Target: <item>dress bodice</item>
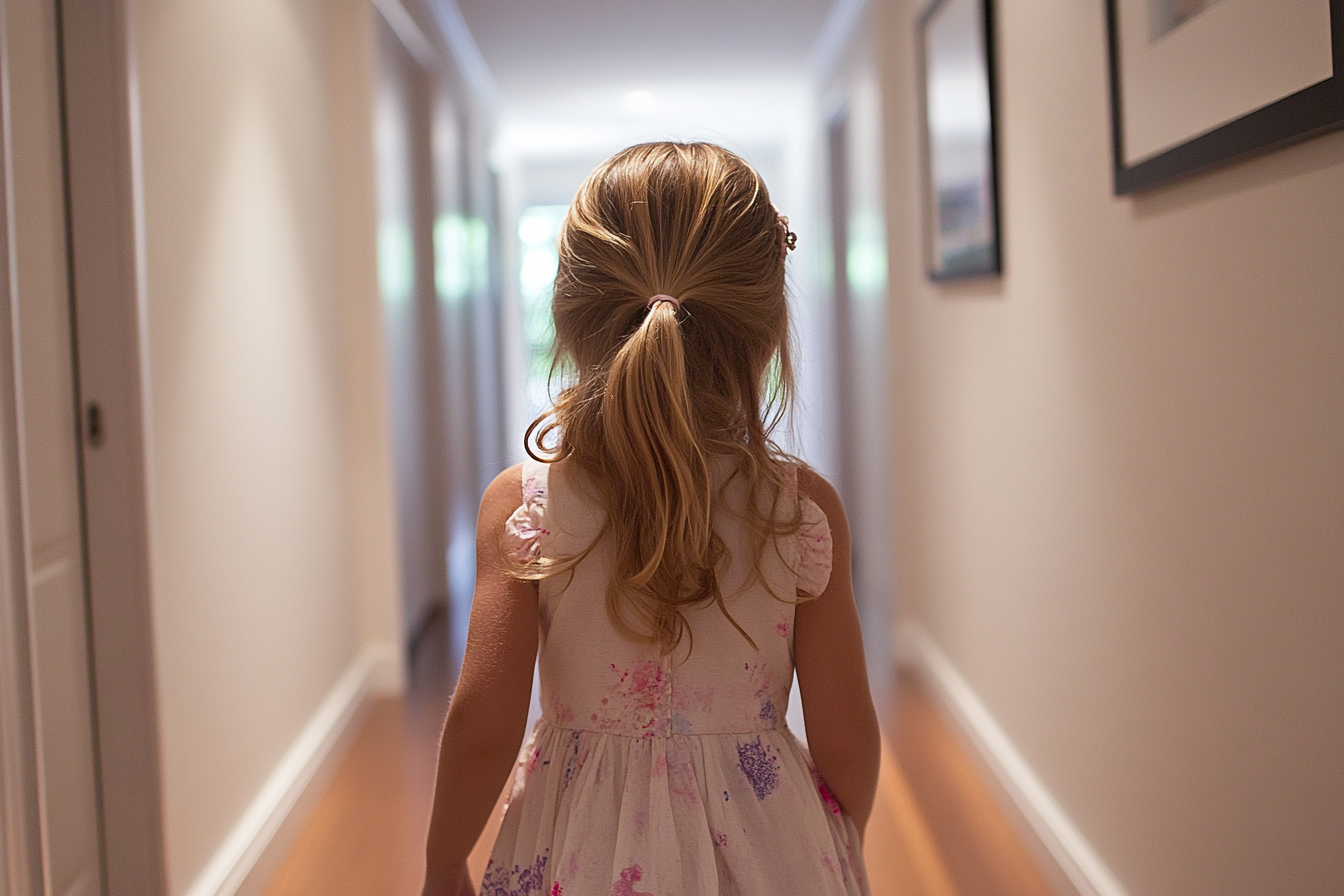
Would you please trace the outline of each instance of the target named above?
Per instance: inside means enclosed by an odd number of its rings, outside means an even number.
[[[617,630],[607,614],[606,590],[612,564],[605,539],[572,571],[542,580],[539,591],[541,708],[546,721],[561,727],[638,737],[680,734],[745,733],[783,726],[793,675],[793,627],[797,593],[819,593],[830,573],[830,534],[825,516],[809,498],[799,499],[793,467],[785,494],[765,496],[761,505],[786,520],[799,507],[803,523],[796,536],[781,537],[757,549],[751,529],[739,522],[748,500],[746,479],[721,468],[716,486],[722,483],[714,524],[727,549],[726,563],[719,571],[720,588],[732,620],[712,601],[684,610],[688,630],[676,650],[664,656],[657,645],[636,641]],[[524,502],[510,522],[509,536],[519,554],[557,558],[577,555],[594,542],[606,516],[578,471],[565,461],[549,465],[530,461],[524,465]]]

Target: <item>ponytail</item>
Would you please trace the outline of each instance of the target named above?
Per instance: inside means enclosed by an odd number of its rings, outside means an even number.
[[[720,537],[712,530],[713,494],[703,436],[696,427],[685,360],[685,347],[674,301],[654,301],[639,328],[621,345],[610,365],[601,402],[602,436],[607,447],[608,482],[614,485],[614,506],[622,525],[608,529],[616,543],[617,571],[607,595],[608,612],[617,628],[632,637],[647,637],[651,631],[663,645],[675,646],[686,627],[681,607],[711,598],[723,607],[714,569],[726,550]],[[642,599],[628,600],[626,594],[640,595]]]

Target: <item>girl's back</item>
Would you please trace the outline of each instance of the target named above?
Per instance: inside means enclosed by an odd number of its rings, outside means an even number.
[[[874,796],[880,747],[849,573],[848,531],[835,489],[782,455],[770,438],[793,394],[784,264],[795,239],[755,171],[740,158],[712,144],[655,143],[624,149],[593,171],[575,197],[561,230],[552,310],[556,358],[566,384],[527,435],[541,460],[504,471],[484,493],[477,531],[477,579],[463,668],[445,726],[427,849],[426,895],[472,894],[465,863],[523,738],[535,660],[540,657],[543,716],[516,772],[513,794],[482,893],[557,896],[833,896],[865,893],[859,837]],[[808,728],[810,758],[783,723],[795,666]]]
[[[713,465],[716,490],[722,488],[714,525],[729,554],[719,582],[729,616],[711,602],[686,611],[687,634],[672,654],[619,633],[608,616],[605,596],[612,573],[611,557],[602,541],[568,574],[544,579],[539,588],[541,721],[523,754],[509,811],[481,889],[482,894],[754,894],[863,892],[858,832],[826,790],[784,720],[793,676],[794,594],[820,594],[830,576],[831,548],[828,521],[815,503],[796,494],[796,470],[786,493],[761,499],[763,511],[785,519],[802,510],[802,530],[758,550],[752,530],[745,522],[747,483],[724,459]],[[603,526],[606,511],[580,470],[565,462],[524,464],[522,504],[506,526],[506,543],[520,558],[574,556],[590,545]]]

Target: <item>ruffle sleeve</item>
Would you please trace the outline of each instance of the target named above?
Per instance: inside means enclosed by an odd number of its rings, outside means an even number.
[[[798,552],[797,569],[797,589],[801,592],[814,596],[820,595],[826,588],[832,571],[833,553],[832,535],[827,517],[820,507],[808,497],[800,496],[801,525],[797,537]]]
[[[540,539],[549,533],[545,526],[545,513],[547,493],[544,471],[539,473],[533,470],[531,464],[524,464],[522,486],[523,502],[505,522],[504,542],[505,547],[519,563],[526,563],[539,558],[541,551]]]

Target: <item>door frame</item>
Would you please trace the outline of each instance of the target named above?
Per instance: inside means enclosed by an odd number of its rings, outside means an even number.
[[[62,75],[76,382],[80,427],[86,577],[89,599],[107,896],[167,896],[167,887],[150,558],[148,480],[143,223],[138,96],[130,0],[57,0]],[[96,411],[100,432],[90,433],[91,417]]]
[[[11,338],[0,338],[0,876],[0,896],[26,896],[42,885],[42,850],[31,670],[26,571],[24,557],[18,415],[13,334],[15,297],[10,258],[15,249],[13,232],[11,128],[9,121],[9,62],[4,0],[0,0],[0,102],[3,175],[0,179],[0,233],[5,249],[0,254],[0,332]]]

